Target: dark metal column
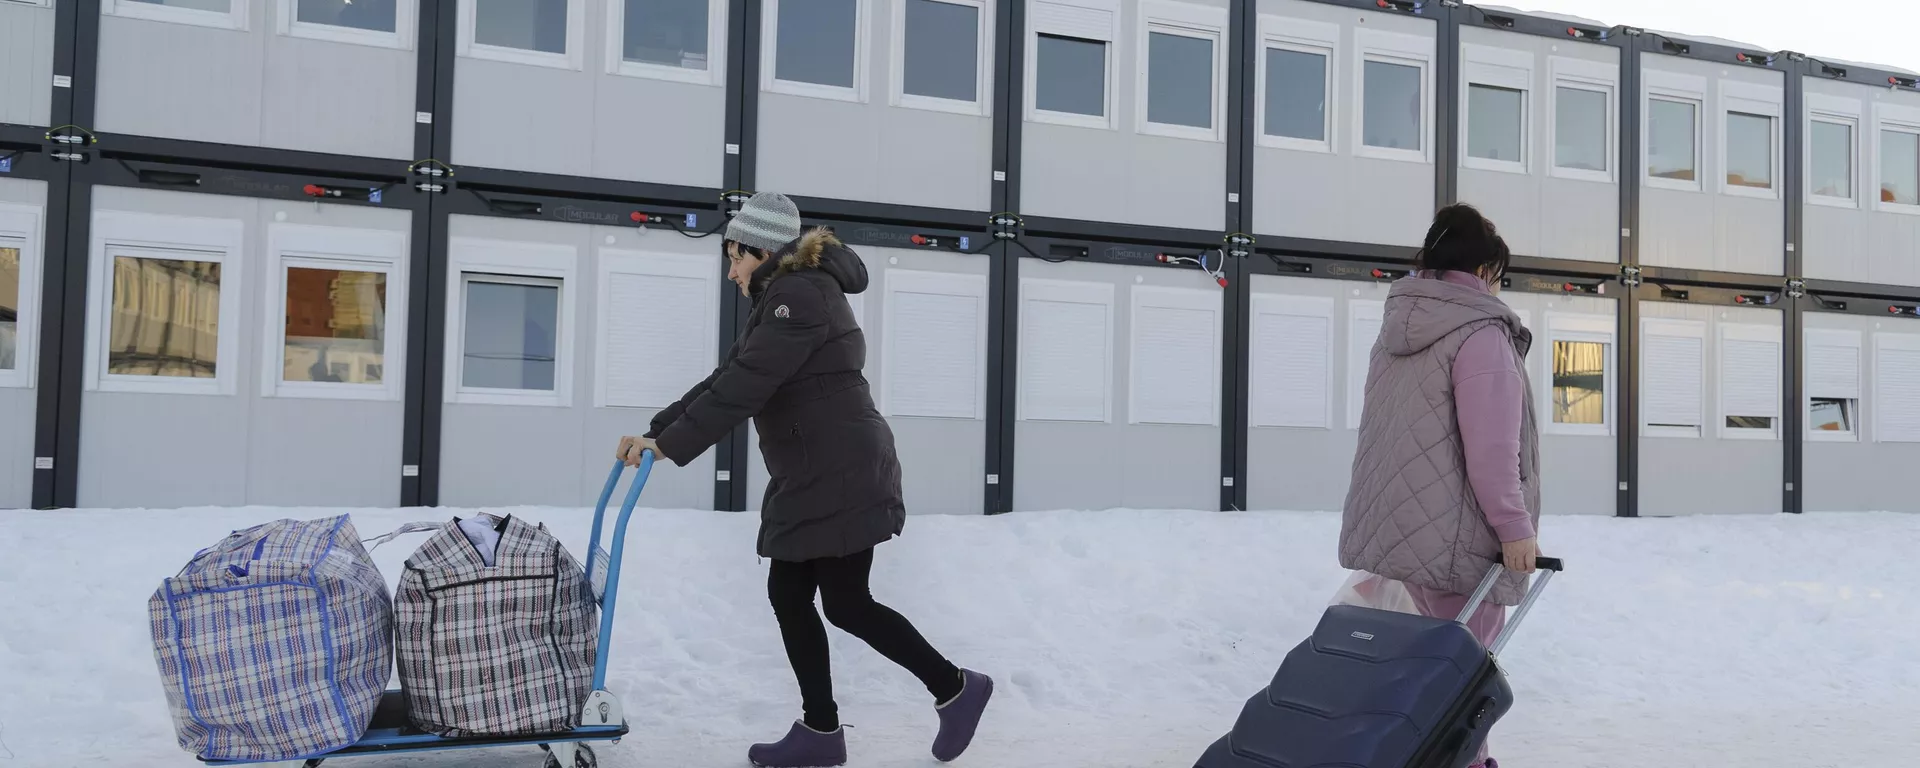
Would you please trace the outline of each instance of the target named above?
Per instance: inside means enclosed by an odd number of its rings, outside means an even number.
[[[1003,240],[989,250],[989,290],[987,402],[984,451],[983,510],[987,515],[1012,512],[1017,420],[1018,369],[1019,249]],[[996,4],[995,29],[992,170],[990,204],[996,217],[1019,210],[1019,184],[1024,98],[1024,36],[1026,3],[1008,0]]]
[[[1620,258],[1628,284],[1622,294],[1618,311],[1617,358],[1619,392],[1616,396],[1617,484],[1617,517],[1638,517],[1639,407],[1640,379],[1638,361],[1640,342],[1639,303],[1634,288],[1638,281],[1639,210],[1642,173],[1640,159],[1640,94],[1642,37],[1630,34],[1621,41],[1619,90],[1617,95],[1619,110],[1617,173],[1621,225]]]
[[[1250,377],[1250,273],[1245,262],[1252,257],[1252,246],[1235,244],[1234,239],[1253,228],[1253,190],[1257,93],[1256,67],[1261,65],[1257,10],[1251,3],[1237,3],[1232,7],[1228,88],[1226,219],[1227,241],[1223,245],[1224,251],[1245,250],[1244,257],[1222,256],[1228,281],[1224,294],[1221,418],[1221,469],[1220,510],[1244,510],[1247,506]]]
[[[1800,281],[1804,274],[1802,238],[1805,196],[1804,170],[1805,82],[1808,66],[1796,57],[1781,56],[1778,62],[1785,71],[1782,137],[1783,169],[1781,183],[1785,228],[1784,273],[1788,281],[1788,291],[1782,304],[1784,333],[1782,406],[1783,484],[1783,511],[1800,514],[1803,510],[1803,459],[1806,440],[1804,382],[1804,303],[1798,299]]]
[[[445,310],[448,290],[447,253],[450,211],[438,203],[439,194],[427,193],[425,204],[412,210],[411,244],[404,426],[402,438],[401,504],[405,506],[437,506],[439,493],[445,377]],[[457,25],[456,0],[424,0],[420,6],[416,99],[417,118],[415,136],[416,169],[445,171],[451,142]],[[421,173],[409,178],[411,184],[449,184],[451,178]]]
[[[729,8],[726,135],[723,150],[723,182],[729,194],[751,191],[755,183],[762,7],[760,0],[730,0]],[[723,511],[743,511],[747,509],[748,427],[744,423],[715,445],[714,508]],[[719,348],[729,350],[744,327],[751,306],[730,281],[720,280]],[[722,203],[722,216],[736,207],[733,203]],[[727,269],[723,259],[718,269]]]
[[[1466,14],[1450,4],[1442,4],[1433,8],[1436,27],[1435,80],[1437,93],[1434,99],[1435,145],[1435,209],[1458,201],[1458,170],[1457,151],[1460,127],[1455,117],[1463,112],[1459,107],[1460,91],[1460,25]]]

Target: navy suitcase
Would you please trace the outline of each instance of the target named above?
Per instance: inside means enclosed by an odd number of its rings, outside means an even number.
[[[1231,731],[1207,748],[1195,768],[1467,768],[1491,727],[1511,708],[1514,696],[1495,657],[1562,563],[1557,558],[1538,558],[1539,575],[1490,648],[1482,647],[1463,624],[1489,593],[1504,569],[1496,564],[1456,621],[1346,605],[1330,606],[1312,636],[1288,654],[1268,687],[1248,700]]]

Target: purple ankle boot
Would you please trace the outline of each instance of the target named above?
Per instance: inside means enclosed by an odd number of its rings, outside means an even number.
[[[961,670],[963,689],[956,697],[936,707],[941,725],[932,747],[932,755],[941,762],[949,762],[959,757],[969,746],[993,691],[993,680],[986,675],[969,670]]]
[[[748,756],[751,763],[760,768],[833,768],[844,765],[848,761],[843,728],[824,733],[810,728],[796,720],[787,735],[778,742],[755,744],[749,748]]]

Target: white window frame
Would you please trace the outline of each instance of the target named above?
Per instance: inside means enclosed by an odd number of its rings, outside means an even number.
[[[978,273],[896,267],[884,271],[880,297],[881,305],[882,354],[877,400],[883,415],[892,418],[904,418],[940,421],[978,421],[986,419],[988,363],[986,338],[989,330],[989,290],[987,274]],[[895,315],[896,307],[905,300],[900,297],[904,293],[921,293],[976,300],[980,309],[975,324],[977,338],[981,340],[976,346],[974,361],[977,393],[966,416],[903,413],[891,400],[898,385],[890,374],[890,366],[897,366],[896,346],[899,340]],[[859,313],[865,311],[864,301]]]
[[[584,57],[586,0],[567,0],[566,52],[559,54],[484,44],[476,41],[477,2],[458,2],[458,25],[457,54],[464,57],[550,68],[580,71],[584,71]]]
[[[1304,424],[1264,423],[1256,408],[1249,407],[1248,427],[1258,429],[1276,429],[1329,431],[1335,428],[1333,400],[1338,389],[1339,372],[1334,362],[1339,353],[1335,317],[1336,300],[1332,297],[1261,292],[1253,294],[1251,300],[1251,321],[1248,331],[1249,339],[1256,330],[1258,317],[1262,314],[1293,318],[1317,318],[1326,322],[1325,350],[1327,355],[1326,364],[1325,398],[1318,423]],[[1347,321],[1352,322],[1351,312]]]
[[[1873,335],[1873,377],[1871,382],[1863,382],[1863,388],[1869,387],[1876,405],[1876,411],[1872,434],[1872,443],[1900,443],[1911,444],[1920,441],[1915,438],[1888,438],[1890,431],[1881,420],[1885,418],[1887,409],[1880,404],[1885,402],[1887,388],[1904,386],[1890,381],[1883,371],[1883,351],[1888,349],[1920,353],[1920,333],[1907,333],[1884,331],[1876,331]]]
[[[1549,147],[1546,165],[1550,176],[1563,179],[1616,184],[1619,135],[1619,69],[1617,65],[1557,56],[1549,57],[1551,86],[1543,147]],[[1558,123],[1558,96],[1561,88],[1602,93],[1606,100],[1605,130],[1606,166],[1604,172],[1558,166]]]
[[[1708,167],[1705,145],[1705,125],[1708,114],[1707,81],[1702,77],[1648,68],[1643,71],[1643,90],[1641,100],[1639,175],[1647,187],[1672,191],[1691,192],[1705,192],[1703,180],[1714,171]],[[1653,176],[1650,168],[1651,102],[1656,99],[1685,102],[1694,106],[1693,154],[1696,177],[1690,182]]]
[[[230,0],[230,10],[225,13],[161,5],[131,0],[101,0],[101,11],[103,15],[237,31],[249,31],[249,6],[256,0]]]
[[[310,225],[274,223],[268,227],[266,263],[269,271],[264,298],[266,328],[262,336],[260,395],[264,397],[398,401],[404,398],[404,386],[409,247],[407,232]],[[382,379],[380,384],[285,381],[286,303],[287,272],[290,267],[384,273],[387,286],[384,326]]]
[[[1875,103],[1874,108],[1872,157],[1873,182],[1870,188],[1875,210],[1904,215],[1920,215],[1920,205],[1881,201],[1880,191],[1882,187],[1881,164],[1882,151],[1881,147],[1882,131],[1888,130],[1901,133],[1920,135],[1920,108],[1902,105]]]
[[[1105,366],[1099,373],[1103,388],[1100,394],[1103,410],[1099,420],[1049,418],[1033,417],[1026,411],[1026,398],[1016,398],[1016,420],[1049,423],[1088,423],[1109,424],[1113,422],[1114,399],[1113,395],[1115,356],[1116,287],[1114,283],[1032,278],[1021,278],[1019,303],[1023,310],[1029,300],[1100,306],[1104,310],[1106,330],[1104,352]],[[1033,326],[1021,322],[1019,355],[1024,364],[1027,346],[1024,342]],[[1025,392],[1027,365],[1019,367],[1023,374],[1016,384],[1020,392]]]
[[[1783,326],[1746,323],[1723,322],[1718,324],[1718,336],[1715,354],[1716,371],[1719,382],[1715,422],[1721,438],[1736,440],[1779,440],[1783,424],[1783,415],[1779,395],[1781,391],[1780,380],[1784,370]],[[1727,342],[1733,340],[1771,343],[1775,349],[1774,373],[1776,384],[1776,395],[1771,414],[1735,414],[1729,412],[1726,394],[1726,356]],[[1728,427],[1727,420],[1728,416],[1770,416],[1773,420],[1772,427],[1763,429]]]
[[[417,0],[395,0],[395,31],[387,32],[297,21],[298,0],[277,0],[276,33],[285,36],[399,50],[412,50],[417,39]]]
[[[42,285],[44,211],[41,207],[21,204],[0,203],[0,247],[18,248],[20,258],[19,295],[14,298],[17,313],[15,333],[16,343],[14,366],[10,369],[0,369],[0,388],[33,388],[35,384],[35,364],[39,343],[39,302]]]
[[[608,330],[616,323],[632,323],[632,307],[613,307],[611,287],[614,275],[629,275],[653,278],[696,279],[703,282],[703,310],[697,318],[675,318],[674,334],[693,334],[698,338],[716,338],[720,310],[715,290],[718,286],[711,256],[606,247],[599,250],[595,289],[596,295],[594,345],[593,408],[661,409],[672,405],[672,401],[658,403],[630,402],[613,402],[618,397],[610,397],[606,361],[608,357]],[[718,366],[722,352],[717,346],[710,349],[710,363]]]
[[[720,0],[708,0],[708,56],[706,69],[698,70],[668,66],[647,62],[632,62],[624,59],[624,16],[626,0],[606,0],[608,11],[606,38],[606,72],[611,75],[721,87],[725,85],[727,53],[726,47],[727,3]]]
[[[1650,437],[1701,439],[1706,435],[1706,420],[1711,409],[1708,396],[1709,376],[1712,372],[1707,369],[1707,355],[1709,351],[1707,325],[1704,321],[1663,318],[1643,318],[1641,322],[1641,336],[1656,335],[1697,339],[1701,344],[1699,404],[1700,408],[1696,418],[1703,423],[1691,427],[1649,424],[1649,409],[1645,407],[1644,400],[1649,389],[1644,380],[1646,373],[1645,344],[1633,352],[1640,357],[1636,368],[1641,379],[1640,385],[1642,401],[1638,410],[1641,434]]]
[[[1803,427],[1807,441],[1820,442],[1859,442],[1863,429],[1863,411],[1867,384],[1865,375],[1867,350],[1864,343],[1864,334],[1857,330],[1821,328],[1809,328],[1804,331],[1804,347],[1809,350],[1816,346],[1842,347],[1854,350],[1857,362],[1854,374],[1856,388],[1851,398],[1840,398],[1816,391],[1809,386],[1803,394]],[[1844,431],[1814,430],[1811,418],[1812,402],[1816,399],[1837,399],[1852,403],[1849,429]],[[1811,354],[1802,356],[1802,366],[1811,358]]]
[[[1127,326],[1128,339],[1128,364],[1127,425],[1219,427],[1221,422],[1219,393],[1222,374],[1222,346],[1217,340],[1225,322],[1218,292],[1197,289],[1135,284],[1130,292]],[[1212,403],[1209,415],[1202,421],[1147,420],[1142,418],[1139,399],[1140,347],[1136,328],[1142,314],[1141,309],[1149,307],[1210,312],[1216,328],[1210,333],[1195,332],[1193,343],[1206,345],[1212,351],[1208,383],[1205,390]]]
[[[1812,174],[1804,173],[1806,200],[1811,205],[1857,210],[1864,195],[1866,143],[1863,128],[1868,123],[1864,118],[1863,104],[1860,100],[1810,92],[1804,95],[1806,108],[1805,125],[1806,139],[1802,148],[1804,168],[1810,169],[1813,161],[1812,124],[1818,122],[1841,125],[1848,129],[1850,136],[1849,198],[1842,198],[1818,194],[1813,191],[1814,180]]]
[[[51,0],[0,0],[0,4],[8,4],[23,5],[37,7],[51,7]]]
[[[1213,142],[1225,142],[1226,102],[1228,9],[1164,0],[1141,0],[1139,7],[1138,32],[1135,42],[1138,60],[1135,70],[1135,132],[1145,135]],[[1212,44],[1212,54],[1210,129],[1152,122],[1149,118],[1150,34],[1157,33],[1207,40]]]
[[[784,2],[806,2],[806,0],[763,0],[762,25],[761,81],[763,91],[793,96],[866,104],[868,98],[869,76],[867,71],[870,44],[868,30],[871,23],[871,0],[855,0],[854,59],[853,68],[854,82],[851,88],[777,79],[777,51],[780,44],[778,30],[779,3]]]
[[[1540,424],[1540,431],[1549,434],[1589,436],[1613,436],[1616,417],[1617,375],[1616,317],[1583,313],[1546,312],[1545,318],[1547,349],[1545,379],[1547,386],[1539,387],[1539,413],[1547,414]],[[1555,341],[1597,343],[1603,345],[1607,351],[1603,383],[1603,420],[1601,424],[1561,424],[1553,421],[1552,348]]]
[[[1262,14],[1259,21],[1261,40],[1260,57],[1255,68],[1257,124],[1256,140],[1258,145],[1271,148],[1332,154],[1336,151],[1336,118],[1341,102],[1338,97],[1341,29],[1338,24]],[[1266,132],[1267,98],[1266,90],[1267,58],[1269,49],[1278,49],[1323,57],[1325,61],[1322,140],[1270,135]]]
[[[1355,156],[1373,159],[1428,164],[1432,164],[1436,132],[1434,122],[1435,52],[1436,42],[1434,37],[1356,28],[1354,32],[1353,75],[1354,110],[1351,138]],[[1421,124],[1419,130],[1420,150],[1389,149],[1367,145],[1365,141],[1365,64],[1370,61],[1417,67],[1421,74]]]
[[[1716,174],[1722,194],[1766,200],[1778,200],[1784,175],[1783,148],[1784,93],[1781,88],[1740,81],[1724,80],[1720,83],[1720,106],[1718,110],[1719,150],[1720,171]],[[1728,160],[1731,144],[1728,128],[1731,115],[1736,112],[1769,118],[1770,132],[1769,142],[1770,184],[1767,188],[1744,187],[1729,183],[1727,179]]]
[[[454,237],[449,244],[449,299],[447,303],[445,368],[450,378],[444,389],[445,403],[504,405],[565,408],[572,406],[575,357],[578,249],[572,245],[462,237]],[[549,285],[558,280],[560,293],[556,320],[555,388],[553,392],[470,387],[463,386],[464,328],[466,297],[465,286],[471,276],[479,276],[483,282]]]
[[[1029,3],[1024,45],[1024,119],[1029,122],[1095,129],[1118,130],[1119,63],[1124,59],[1120,54],[1120,27],[1121,9],[1119,0],[1023,0]],[[1098,117],[1047,110],[1037,107],[1037,48],[1041,34],[1062,35],[1105,42],[1106,58],[1104,73],[1105,86],[1103,116]],[[1067,7],[1106,14],[1108,20],[1107,29],[1071,28],[1050,23],[1043,14],[1035,13],[1046,5]]]
[[[241,364],[242,307],[245,225],[237,219],[163,215],[101,209],[93,214],[94,232],[90,255],[85,374],[87,391],[193,395],[234,395],[238,390]],[[177,257],[188,260],[220,263],[221,270],[215,374],[211,379],[117,374],[107,372],[108,343],[111,336],[111,311],[114,251],[124,248],[165,252],[157,258]]]
[[[993,93],[994,7],[991,0],[933,0],[942,3],[973,7],[978,10],[978,27],[976,37],[976,92],[973,100],[965,101],[904,93],[904,67],[906,52],[906,38],[905,21],[907,0],[893,0],[889,106],[984,117],[992,115],[991,98]]]
[[[1529,173],[1536,153],[1534,123],[1535,94],[1534,57],[1530,51],[1467,43],[1462,43],[1459,103],[1461,112],[1457,151],[1461,160],[1461,167],[1479,170],[1525,175]],[[1470,90],[1475,84],[1520,91],[1521,96],[1520,107],[1520,160],[1506,161],[1474,157],[1469,154],[1470,128]]]

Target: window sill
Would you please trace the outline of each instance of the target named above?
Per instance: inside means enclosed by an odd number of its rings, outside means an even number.
[[[1222,143],[1224,139],[1217,130],[1210,128],[1199,128],[1191,126],[1163,124],[1143,121],[1135,128],[1138,135],[1212,143]]]
[[[285,36],[295,38],[404,51],[413,49],[413,41],[399,32],[380,32],[295,21],[280,33]]]
[[[1642,425],[1642,437],[1689,439],[1698,439],[1702,436],[1698,427],[1685,427]]]
[[[1257,145],[1263,148],[1316,153],[1321,154],[1335,154],[1331,142],[1325,140],[1318,140],[1262,134],[1256,137]]]
[[[557,392],[469,388],[450,390],[447,402],[451,404],[519,406],[562,408],[569,407],[570,403]]]
[[[1424,164],[1431,164],[1429,159],[1423,150],[1408,150],[1383,148],[1363,144],[1356,149],[1355,156],[1361,158],[1385,161]]]
[[[990,110],[984,105],[975,101],[964,101],[913,94],[900,93],[895,95],[891,106],[901,108],[958,115],[970,117],[990,117]]]
[[[1728,196],[1773,201],[1779,201],[1778,191],[1772,187],[1761,188],[1740,186],[1722,183],[1721,194]]]
[[[866,99],[858,87],[845,87],[795,81],[771,79],[763,90],[767,92],[805,98],[811,98],[852,103],[864,103]]]
[[[1652,176],[1648,176],[1645,180],[1645,186],[1650,189],[1655,189],[1667,191],[1695,193],[1700,193],[1704,191],[1702,185],[1697,181],[1682,181]]]
[[[1807,441],[1812,442],[1837,443],[1860,443],[1858,433],[1851,431],[1842,432],[1819,430],[1808,430],[1807,435]]]
[[[1463,156],[1461,160],[1461,168],[1523,176],[1531,175],[1526,163],[1517,161],[1504,161],[1468,156]]]
[[[628,61],[623,59],[616,61],[609,74],[633,78],[714,87],[724,87],[724,81],[713,68],[711,60],[707,69],[693,69],[682,67],[674,67],[651,63]]]
[[[1721,430],[1720,438],[1730,440],[1763,441],[1775,441],[1779,439],[1775,429],[1760,429],[1732,428],[1728,427]]]
[[[177,377],[141,376],[102,373],[89,390],[99,392],[142,394],[200,396],[218,396],[234,394],[231,380],[217,377],[208,379],[190,379]]]
[[[1549,175],[1554,178],[1566,180],[1607,184],[1611,185],[1617,183],[1611,170],[1601,171],[1554,166],[1549,169]]]
[[[1876,202],[1876,210],[1880,212],[1899,215],[1920,216],[1920,205],[1885,202]]]
[[[0,371],[0,389],[31,389],[33,385],[33,378],[25,371],[17,369],[5,369]]]
[[[1105,116],[1093,116],[1074,113],[1056,112],[1034,108],[1026,118],[1029,122],[1079,128],[1101,130],[1117,130],[1110,118]]]
[[[546,68],[578,71],[582,69],[581,62],[569,54],[560,54],[473,43],[461,54],[468,58]]]
[[[1857,200],[1852,198],[1843,198],[1812,194],[1806,196],[1806,204],[1824,207],[1851,210],[1859,210],[1860,207]]]
[[[400,388],[387,384],[353,384],[318,382],[302,382],[270,381],[262,393],[263,397],[286,399],[301,399],[398,402],[402,400]]]

